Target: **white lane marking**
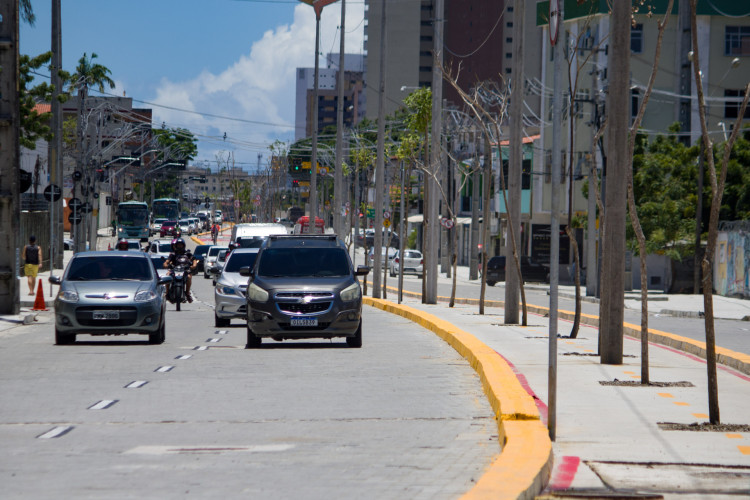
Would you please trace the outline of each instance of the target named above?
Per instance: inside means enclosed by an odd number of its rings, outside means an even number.
[[[58,426],[36,437],[39,439],[49,439],[56,438],[60,437],[69,432],[75,427],[73,426]]]
[[[93,410],[101,410],[106,409],[112,406],[119,401],[117,400],[101,400],[88,408],[88,409]]]
[[[173,366],[161,366],[154,371],[157,372],[163,372],[161,373],[167,372],[173,369],[175,367]]]
[[[219,335],[224,335],[228,334],[228,331],[224,330],[217,330],[215,333]]]
[[[223,339],[219,338],[210,338],[205,341],[211,343],[216,343],[221,341]]]
[[[134,381],[124,387],[127,388],[138,388],[142,387],[148,383],[148,381]]]
[[[180,360],[184,360],[188,359],[192,357],[192,355],[182,355],[178,356],[174,359]]]
[[[194,350],[201,351],[206,350],[209,348],[206,346],[198,346],[193,349]]]
[[[160,455],[173,454],[213,454],[231,452],[258,453],[277,452],[283,452],[294,448],[295,444],[274,444],[272,445],[226,446],[228,447],[208,446],[144,446],[138,446],[124,452],[128,454]]]

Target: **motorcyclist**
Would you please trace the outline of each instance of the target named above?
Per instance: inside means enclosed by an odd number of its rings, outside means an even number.
[[[215,246],[218,238],[219,228],[218,224],[214,224],[211,229],[212,240]]]
[[[117,243],[115,247],[116,250],[124,251],[128,251],[129,247],[128,241],[124,238],[121,238]]]
[[[197,266],[197,261],[189,250],[186,249],[185,241],[181,238],[177,238],[172,242],[173,251],[168,257],[164,263],[164,268],[171,269],[180,264],[189,268],[190,272],[188,272],[185,285],[185,289],[187,301],[192,303],[192,297],[190,292],[192,281],[192,273]],[[167,284],[167,296],[169,296],[169,284]]]

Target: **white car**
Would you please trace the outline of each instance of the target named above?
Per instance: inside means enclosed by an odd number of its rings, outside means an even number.
[[[420,251],[408,249],[404,251],[404,274],[415,274],[419,276],[423,275],[423,256]],[[401,259],[400,252],[397,251],[390,263],[390,276],[394,277],[397,276],[400,271]]]
[[[178,221],[178,225],[183,235],[189,236],[193,233],[192,228],[189,219],[181,219]]]
[[[382,258],[385,257],[387,251],[388,265],[399,251],[395,248],[391,247],[381,247],[381,264],[382,262]],[[370,248],[368,254],[368,265],[373,267],[374,263],[374,248]]]
[[[226,246],[218,246],[214,245],[214,246],[209,247],[204,259],[204,278],[207,279],[211,278],[213,273],[211,270],[214,266],[216,262],[217,258],[219,254],[222,250],[226,250],[229,248]]]
[[[171,244],[172,240],[164,239],[157,239],[150,242],[148,249],[148,253],[153,256],[154,255],[158,255],[168,257],[172,251]]]
[[[150,227],[151,235],[153,235],[159,232],[163,223],[168,219],[164,218],[157,218],[155,219],[154,219]]]

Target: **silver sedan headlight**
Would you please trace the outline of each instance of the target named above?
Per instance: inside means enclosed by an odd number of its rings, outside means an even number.
[[[342,291],[340,295],[342,300],[348,302],[358,300],[361,296],[361,289],[358,283],[354,283]]]
[[[219,295],[228,295],[241,296],[241,295],[234,287],[226,285],[219,283],[217,283],[216,290]]]
[[[154,300],[158,298],[158,295],[154,291],[150,290],[143,290],[135,294],[134,301],[137,302],[145,302]]]
[[[76,303],[80,300],[77,292],[70,290],[64,290],[59,293],[59,297],[61,301],[66,302],[72,303]]]
[[[247,295],[250,300],[257,302],[266,302],[269,298],[269,293],[253,283],[248,286],[247,291]]]

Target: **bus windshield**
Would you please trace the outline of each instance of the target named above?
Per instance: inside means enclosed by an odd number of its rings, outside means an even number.
[[[180,206],[178,200],[174,199],[158,199],[154,200],[152,209],[154,218],[165,218],[171,220],[175,220],[179,218],[180,212]]]
[[[118,223],[124,226],[144,226],[148,224],[149,213],[146,205],[138,206],[127,206],[121,205],[118,210]]]

